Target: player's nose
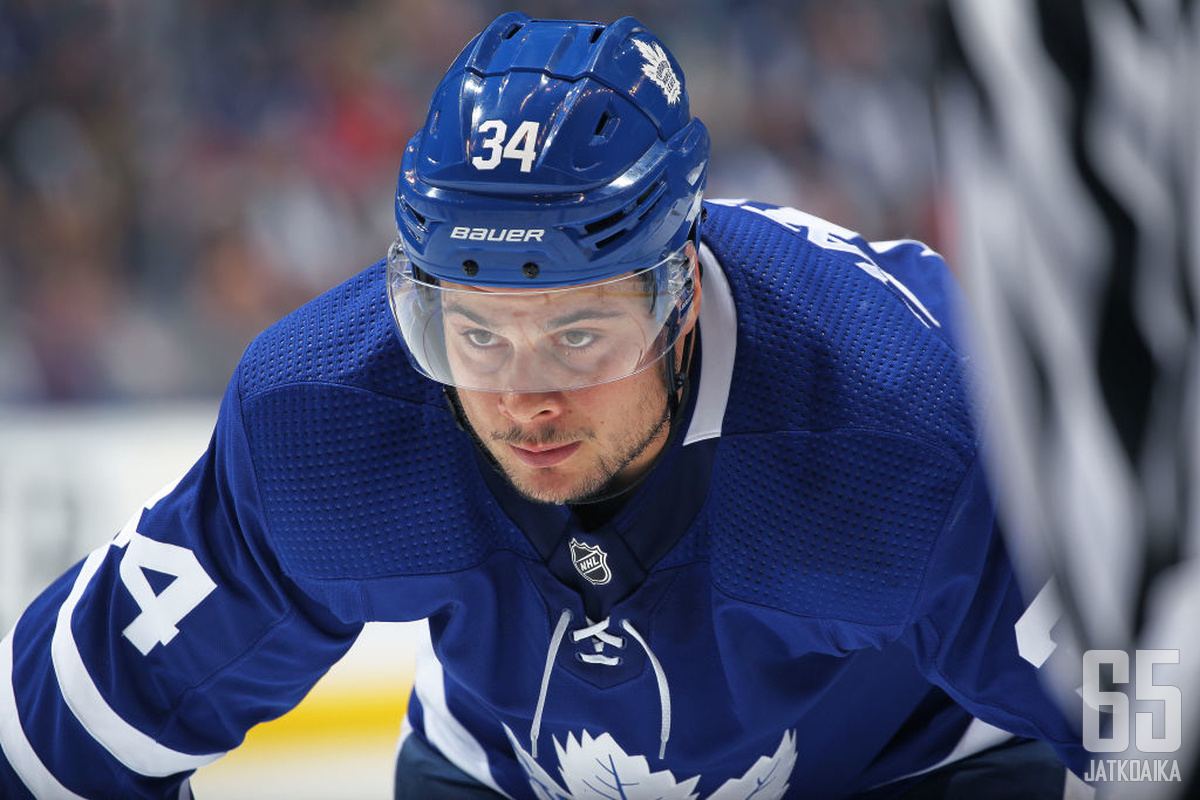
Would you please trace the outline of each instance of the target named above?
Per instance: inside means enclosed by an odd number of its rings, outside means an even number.
[[[561,415],[563,408],[563,392],[512,392],[498,394],[498,406],[502,415],[517,423],[547,422]]]

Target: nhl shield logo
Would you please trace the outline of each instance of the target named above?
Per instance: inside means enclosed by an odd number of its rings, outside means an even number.
[[[570,553],[572,562],[576,569],[586,580],[595,585],[605,585],[611,580],[611,573],[607,564],[607,553],[597,546],[589,546],[572,537],[570,544]]]

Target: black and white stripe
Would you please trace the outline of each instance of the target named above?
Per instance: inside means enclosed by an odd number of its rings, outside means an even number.
[[[942,21],[946,45],[937,80],[940,137],[955,207],[960,266],[978,318],[977,343],[990,399],[1003,505],[1014,553],[1032,588],[1053,575],[1078,649],[1155,647],[1180,650],[1184,702],[1184,751],[1195,750],[1200,712],[1200,640],[1190,610],[1200,607],[1200,519],[1194,498],[1200,497],[1200,352],[1196,316],[1200,301],[1200,54],[1200,13],[1190,0],[947,0]]]

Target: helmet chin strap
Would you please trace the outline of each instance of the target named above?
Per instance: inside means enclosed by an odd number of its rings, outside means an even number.
[[[685,335],[678,367],[673,357],[664,360],[665,385],[667,389],[668,410],[672,427],[676,424],[681,409],[685,407],[690,390],[690,364],[692,347],[696,333],[696,325]]]

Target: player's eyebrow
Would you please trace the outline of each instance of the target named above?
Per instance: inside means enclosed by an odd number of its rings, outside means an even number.
[[[554,330],[584,321],[620,318],[627,316],[627,312],[609,309],[584,307],[552,318],[546,321],[542,327],[547,330]],[[486,317],[476,311],[456,303],[449,303],[444,306],[444,313],[448,315],[455,314],[459,315],[482,327],[492,328],[495,324]]]
[[[444,306],[444,313],[449,314],[456,314],[465,317],[476,324],[486,328],[490,328],[494,325],[491,321],[482,315],[461,305],[454,303],[449,303]]]
[[[619,310],[594,308],[583,308],[548,320],[545,326],[548,329],[556,329],[575,324],[581,321],[610,319],[628,316],[627,312]]]

